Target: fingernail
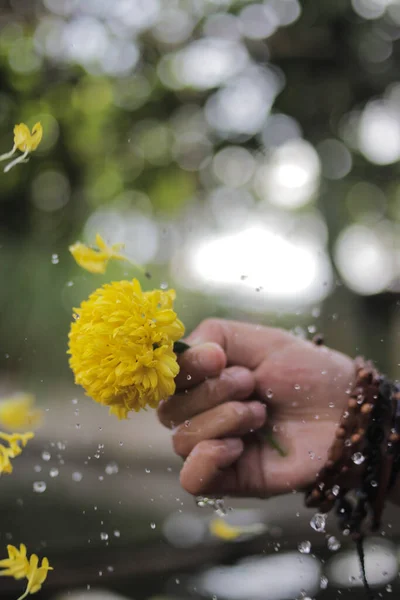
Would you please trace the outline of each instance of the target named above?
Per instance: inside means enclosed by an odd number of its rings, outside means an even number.
[[[224,355],[222,348],[217,344],[213,342],[208,342],[201,344],[197,349],[196,360],[197,358],[198,363],[203,369],[207,370],[215,368],[220,367],[221,359]]]
[[[226,450],[231,453],[240,452],[243,448],[243,441],[237,438],[231,438],[233,439],[228,439],[223,441],[223,444]]]
[[[243,394],[244,390],[250,394],[255,384],[253,375],[251,373],[248,369],[241,367],[232,367],[221,373],[220,379],[229,379],[233,380],[235,388],[234,394]]]
[[[260,422],[260,425],[263,424],[266,418],[266,408],[264,404],[254,401],[256,402],[251,402],[247,405],[251,411],[256,419],[256,420]]]

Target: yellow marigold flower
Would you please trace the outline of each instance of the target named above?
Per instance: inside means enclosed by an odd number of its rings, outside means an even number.
[[[105,273],[108,263],[110,259],[122,260],[126,260],[126,258],[118,252],[124,247],[124,244],[115,244],[111,246],[107,245],[98,233],[96,236],[96,243],[98,250],[91,248],[80,242],[77,242],[69,247],[70,251],[78,265],[92,273]]]
[[[184,335],[184,327],[173,309],[175,290],[155,290],[143,293],[138,280],[131,281],[120,281],[105,285],[98,289],[75,310],[76,314],[69,335],[70,364],[75,376],[75,382],[83,387],[87,394],[97,402],[110,407],[110,414],[114,414],[120,419],[126,418],[129,411],[137,411],[148,406],[155,408],[161,400],[173,394],[175,390],[175,376],[180,372],[172,344]]]
[[[209,528],[211,534],[225,541],[232,541],[244,535],[256,535],[262,533],[266,530],[266,526],[261,523],[257,523],[245,526],[234,526],[228,523],[223,518],[217,518],[210,521]]]
[[[17,164],[28,161],[27,157],[30,152],[36,150],[42,139],[43,133],[42,123],[38,122],[33,127],[31,133],[26,124],[22,123],[15,125],[14,130],[14,144],[11,151],[0,156],[0,161],[5,160],[12,157],[17,150],[20,150],[23,154],[18,157],[10,163],[4,168],[4,172],[7,172]]]
[[[22,430],[27,428],[31,429],[33,425],[39,424],[42,418],[42,411],[33,408],[35,401],[35,396],[27,393],[20,393],[0,400],[0,424],[10,430]]]
[[[53,570],[45,556],[42,560],[42,563],[39,568],[39,559],[36,554],[32,554],[28,560],[26,546],[21,543],[19,551],[14,545],[7,545],[8,558],[0,560],[0,576],[11,576],[18,580],[24,578],[28,579],[26,590],[17,600],[22,600],[30,594],[33,594],[40,590],[42,585],[46,579],[49,570]]]
[[[8,434],[0,431],[0,439],[6,441],[10,446],[5,446],[4,444],[0,444],[0,474],[5,473],[9,474],[13,471],[13,467],[9,458],[14,458],[18,456],[22,453],[22,448],[26,446],[28,440],[34,438],[34,433],[30,432],[19,434],[18,433]],[[19,444],[20,442],[22,447]]]

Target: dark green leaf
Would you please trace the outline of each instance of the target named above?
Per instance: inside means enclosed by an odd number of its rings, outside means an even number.
[[[182,341],[176,341],[175,343],[174,341],[173,349],[176,354],[181,354],[190,348],[190,346],[184,342]]]

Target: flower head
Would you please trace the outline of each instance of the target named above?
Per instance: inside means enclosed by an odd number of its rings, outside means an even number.
[[[118,252],[123,248],[124,244],[116,244],[109,246],[106,244],[100,234],[96,234],[96,243],[98,250],[91,248],[80,242],[77,242],[69,247],[71,253],[78,265],[92,273],[105,273],[108,263],[110,259],[122,260],[126,260],[126,258]]]
[[[34,433],[32,432],[7,434],[3,432],[0,432],[0,439],[7,442],[9,445],[0,444],[0,474],[5,473],[9,474],[14,470],[10,459],[19,456],[22,452],[22,448],[26,446],[28,440],[34,438]]]
[[[32,394],[24,393],[20,393],[0,400],[0,424],[10,430],[21,430],[32,427],[40,422],[42,418],[42,411],[32,408],[35,402],[35,398]]]
[[[11,576],[17,579],[28,578],[27,586],[25,591],[18,600],[22,600],[28,596],[28,594],[33,594],[40,590],[42,585],[46,579],[49,570],[53,570],[45,556],[42,560],[42,563],[39,567],[39,559],[36,554],[32,554],[28,560],[26,546],[20,543],[20,549],[12,545],[7,545],[8,558],[0,560],[0,576]]]
[[[11,162],[4,168],[4,172],[8,172],[13,167],[17,164],[29,161],[27,157],[30,152],[36,150],[43,136],[43,131],[41,123],[37,122],[33,127],[31,133],[28,127],[23,122],[14,126],[14,144],[11,151],[0,156],[0,161],[9,159],[13,156],[17,149],[24,153]]]
[[[75,375],[75,379],[96,402],[110,407],[110,413],[121,419],[126,417],[130,410],[137,411],[148,406],[155,408],[161,400],[173,394],[175,390],[174,378],[180,370],[173,349],[173,343],[183,336],[184,328],[173,309],[175,294],[174,290],[158,290],[143,292],[138,281],[134,279],[130,281],[120,281],[105,285],[97,290],[76,310],[76,320],[72,323],[69,338],[70,365]]]

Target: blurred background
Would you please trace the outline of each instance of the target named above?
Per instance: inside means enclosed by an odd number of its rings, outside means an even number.
[[[117,422],[74,387],[66,356],[67,336],[73,307],[103,282],[139,275],[123,264],[110,265],[106,276],[90,275],[75,265],[67,246],[77,240],[91,244],[97,231],[110,243],[125,242],[128,256],[152,272],[152,280],[141,279],[144,287],[173,287],[178,291],[177,312],[190,332],[204,317],[217,316],[282,326],[305,338],[322,331],[328,344],[354,356],[362,352],[393,378],[398,377],[400,320],[400,0],[257,0],[0,0],[0,154],[13,148],[13,124],[43,122],[44,139],[29,161],[0,176],[0,394],[24,390],[35,393],[46,412],[45,424],[16,464],[13,477],[2,477],[0,544],[26,542],[32,551],[47,555],[56,568],[37,597],[78,600],[212,598],[216,600],[277,600],[364,597],[353,547],[336,536],[333,520],[326,535],[313,531],[300,494],[277,500],[228,502],[228,520],[233,523],[264,522],[264,534],[228,544],[211,537],[207,527],[214,511],[199,507],[178,485],[179,462],[172,454],[169,437],[151,412],[137,415],[128,422]],[[389,511],[379,538],[371,540],[367,555],[367,572],[383,596],[398,593],[399,519]],[[21,586],[6,579],[0,581],[2,598],[17,598]]]

